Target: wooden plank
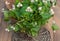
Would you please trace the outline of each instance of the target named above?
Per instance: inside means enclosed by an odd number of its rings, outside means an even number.
[[[54,9],[55,13],[55,17],[54,18],[56,22],[56,23],[59,27],[60,29],[60,0],[57,0],[57,4],[55,8]],[[60,30],[57,30],[55,34],[54,32],[54,41],[60,41]]]
[[[0,28],[1,26],[1,13],[0,15]]]
[[[4,29],[2,28],[0,33],[1,37],[0,35],[0,41],[2,41],[2,39],[4,36]]]
[[[54,41],[60,41],[60,30],[59,30],[57,31],[56,32],[55,34],[54,32]]]
[[[12,35],[10,31],[8,35],[8,40],[6,41],[11,41],[11,37]]]
[[[8,32],[3,31],[6,33],[3,34],[3,38],[2,41],[7,41],[8,39]]]
[[[8,39],[6,39],[8,35],[6,34],[9,34],[5,32],[5,29],[7,25],[6,24],[3,20],[2,23],[2,32],[1,37],[1,41],[6,41]],[[7,36],[6,37],[6,35],[7,35]]]
[[[5,29],[7,25],[6,24],[3,20],[2,15],[3,15],[1,11],[2,11],[2,8],[4,8],[4,0],[0,0],[0,24],[2,24],[2,26],[0,26],[1,30],[0,28],[0,41],[10,41],[11,40],[10,35],[10,33],[6,32]]]

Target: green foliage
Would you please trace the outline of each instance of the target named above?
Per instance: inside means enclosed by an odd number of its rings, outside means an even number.
[[[15,0],[15,4],[19,4],[17,3],[21,0]]]
[[[55,24],[53,24],[52,27],[53,30],[59,30],[59,27]]]
[[[15,25],[15,31],[14,29],[15,32],[20,30],[19,26],[17,25]]]
[[[9,15],[8,14],[9,12],[8,11],[4,11],[4,20],[7,21],[9,20]]]
[[[50,2],[51,1],[45,0],[45,2],[43,2],[44,0],[34,0],[34,1],[31,1],[31,0],[23,0],[21,3],[19,0],[15,0],[15,4],[14,5],[16,6],[12,8],[15,8],[16,9],[8,10],[4,12],[4,18],[5,20],[8,20],[8,21],[12,19],[18,20],[13,25],[11,23],[10,26],[13,26],[13,29],[11,29],[9,26],[10,29],[9,30],[14,30],[15,32],[20,31],[20,32],[26,32],[28,34],[32,35],[32,36],[36,36],[40,28],[41,28],[42,25],[45,25],[47,22],[52,17],[52,14],[51,15],[50,8],[52,7],[52,3]],[[14,22],[14,20],[10,22]],[[54,26],[53,29],[54,29]],[[46,3],[46,2],[48,2]]]

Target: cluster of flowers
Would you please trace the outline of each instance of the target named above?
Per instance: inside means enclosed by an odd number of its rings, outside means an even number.
[[[43,3],[47,3],[49,1],[53,2],[53,7],[55,7],[54,2],[54,0],[42,0]],[[33,10],[29,5],[26,9],[27,12],[33,12]],[[23,4],[19,2],[17,5],[18,9],[19,8],[23,6]],[[51,15],[55,14],[54,13],[53,9],[50,9]],[[31,0],[32,3],[37,2],[39,1],[37,0]],[[10,10],[14,9],[13,10],[15,9],[15,5],[12,5],[12,9],[8,9]],[[7,1],[4,3],[7,5],[11,4]],[[39,11],[43,9],[42,8],[41,6],[39,7],[38,8]],[[14,30],[16,29],[12,26],[10,27]],[[5,29],[5,30],[9,32],[9,29]],[[55,21],[52,22],[55,23]],[[3,8],[3,10],[4,10],[4,9]]]
[[[15,30],[15,27],[13,26],[11,26],[11,29]],[[7,28],[4,30],[9,32],[10,30]]]
[[[54,2],[54,0],[41,0],[45,3],[47,3],[49,1],[53,2],[53,7],[55,7]],[[26,10],[28,12],[33,12],[33,10],[29,5]],[[24,5],[19,2],[17,5],[17,7],[22,7]],[[12,5],[12,9],[8,9],[10,10],[15,9],[15,5]],[[51,14],[55,14],[54,13],[53,9],[49,10],[51,11]],[[7,1],[4,3],[7,5],[11,4]],[[37,2],[39,0],[31,0],[31,2],[35,2],[36,1]],[[38,7],[38,10],[42,10],[42,7]]]

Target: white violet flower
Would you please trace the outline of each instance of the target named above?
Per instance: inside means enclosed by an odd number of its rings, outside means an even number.
[[[12,25],[11,28],[14,28]]]
[[[47,3],[47,0],[41,0],[44,2],[42,3]]]
[[[35,22],[35,25],[37,25],[37,22]]]
[[[4,12],[4,10],[6,9],[2,8],[2,12]]]
[[[15,5],[13,3],[12,7],[13,11],[15,9]]]
[[[23,5],[19,2],[17,5],[17,7],[22,7]]]
[[[38,0],[34,0],[37,2],[38,2]]]
[[[51,11],[51,15],[54,15],[54,13],[53,9],[49,10]]]
[[[6,28],[6,29],[4,30],[9,32],[10,30]]]
[[[15,30],[15,28],[12,29]]]
[[[13,9],[8,9],[11,10]]]
[[[27,7],[26,11],[28,12],[32,12],[33,10],[32,11],[31,7]]]
[[[55,7],[55,4],[53,2],[53,7]]]
[[[54,2],[56,0],[51,0],[51,2]]]
[[[55,24],[56,23],[53,19],[52,23]]]
[[[15,27],[13,26],[10,27],[14,30],[15,30]]]
[[[42,10],[42,7],[39,7],[38,10]]]
[[[11,4],[7,1],[5,1],[5,4],[7,5]]]
[[[56,33],[55,29],[53,32]]]
[[[2,8],[2,12],[3,11],[6,9]]]
[[[36,1],[35,0],[31,0],[32,3]]]

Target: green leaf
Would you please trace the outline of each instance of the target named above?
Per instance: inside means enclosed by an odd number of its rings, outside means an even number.
[[[4,20],[7,21],[9,20],[9,14],[8,16],[9,12],[8,11],[4,11]]]
[[[54,30],[58,30],[59,28],[56,24],[52,24],[52,29]]]
[[[20,19],[20,15],[19,10],[14,10],[13,13],[14,11],[16,18],[17,16],[18,21]]]
[[[9,17],[11,17],[16,18],[14,10],[10,10],[12,11],[9,11]]]
[[[15,4],[18,4],[20,1],[21,0],[15,0]]]
[[[37,32],[31,31],[31,33],[33,37],[36,36],[37,36]]]
[[[10,27],[13,25],[8,25],[8,29],[11,31],[14,30]]]
[[[48,19],[52,17],[53,16],[48,13],[42,13],[40,14],[44,20]]]
[[[38,32],[39,30],[39,28],[37,27],[33,28],[32,27],[31,31],[35,31]]]
[[[26,1],[28,0],[23,0],[23,4],[28,5],[26,4],[30,4],[30,0]]]
[[[27,9],[28,5],[24,5],[20,10],[20,13],[25,13],[26,11],[26,7]]]
[[[54,0],[53,2],[55,6],[57,2],[57,1],[58,0]]]
[[[31,28],[31,30],[32,36],[36,36],[40,28],[41,27],[33,27],[35,28]]]
[[[20,27],[17,25],[15,25],[15,30],[13,31],[17,31],[16,32],[20,30]]]

